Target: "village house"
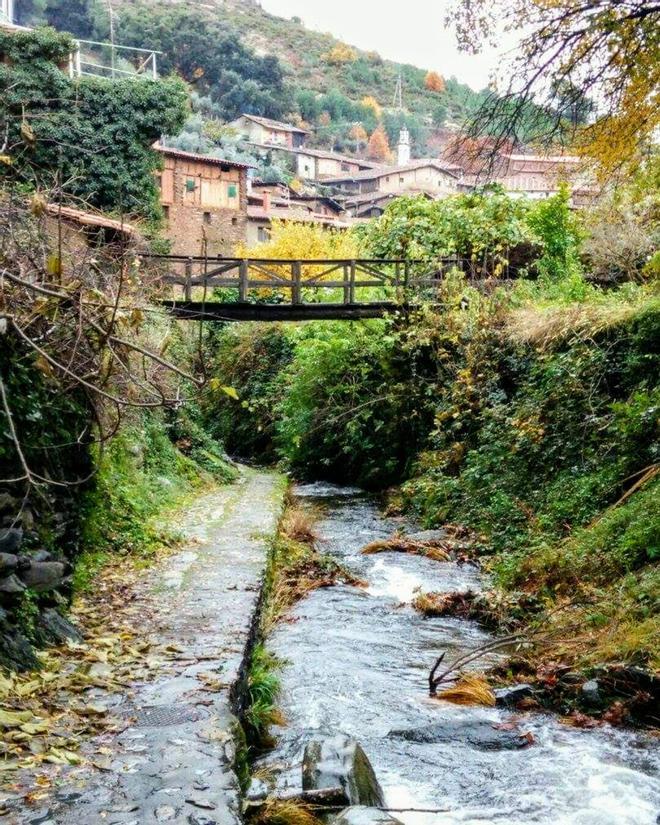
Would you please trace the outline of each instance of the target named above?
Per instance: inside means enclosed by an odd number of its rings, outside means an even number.
[[[243,114],[228,125],[236,130],[243,139],[252,144],[268,147],[287,147],[291,149],[302,147],[309,131],[296,126],[262,117],[247,114]]]
[[[283,184],[255,184],[248,196],[248,212],[247,241],[248,247],[269,240],[273,221],[280,220],[302,223],[314,223],[328,228],[345,229],[350,225],[346,218],[342,205],[332,198],[315,195],[299,194]]]
[[[347,196],[343,203],[346,213],[349,218],[364,220],[381,217],[390,203],[402,194],[411,194],[409,193],[380,193],[376,192],[359,195]],[[416,193],[422,195],[429,200],[434,200],[435,198],[427,192]]]
[[[493,181],[501,184],[507,193],[513,196],[525,196],[537,200],[550,197],[558,192],[562,183],[566,183],[572,188],[572,201],[575,206],[586,205],[595,195],[597,190],[592,186],[582,169],[582,162],[580,158],[568,155],[547,155],[501,154]]]
[[[461,175],[459,168],[433,159],[414,160],[405,166],[382,167],[327,179],[323,182],[338,192],[349,196],[362,195],[373,193],[402,194],[411,194],[417,191],[431,194],[440,197],[456,193]]]
[[[295,172],[298,178],[305,180],[319,181],[329,178],[335,178],[347,174],[352,174],[381,167],[381,165],[374,162],[343,155],[329,151],[304,148],[293,151],[295,163]]]
[[[232,256],[236,245],[246,239],[247,225],[248,164],[156,146],[163,159],[163,170],[157,174],[161,202],[166,222],[166,235],[172,245],[172,254],[185,255]]]

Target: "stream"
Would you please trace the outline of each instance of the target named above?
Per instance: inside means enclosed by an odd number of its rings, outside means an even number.
[[[428,699],[428,669],[443,650],[448,661],[491,638],[474,622],[452,618],[425,619],[409,606],[416,589],[446,591],[480,588],[481,576],[475,567],[396,553],[363,556],[359,550],[368,543],[402,529],[401,520],[382,517],[375,500],[358,490],[318,483],[297,486],[293,491],[299,503],[316,503],[323,509],[318,528],[321,548],[368,583],[366,590],[342,585],[313,592],[294,608],[288,621],[281,623],[270,638],[269,648],[283,659],[281,706],[288,723],[284,737],[298,731],[340,731],[356,738],[369,756],[390,808],[448,809],[446,813],[403,812],[395,814],[405,825],[446,825],[456,823],[615,825],[655,825],[660,809],[660,758],[656,738],[607,726],[588,731],[567,727],[551,715],[492,708],[459,706]],[[388,737],[391,730],[474,720],[504,722],[516,717],[522,730],[533,733],[534,745],[520,750],[481,750],[459,736],[442,743],[419,743]]]

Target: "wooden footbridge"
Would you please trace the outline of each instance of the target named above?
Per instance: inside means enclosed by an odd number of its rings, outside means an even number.
[[[171,296],[161,301],[173,314],[182,319],[218,321],[298,321],[318,319],[356,319],[381,317],[424,300],[437,300],[437,290],[449,269],[463,268],[458,258],[444,259],[433,264],[399,259],[355,259],[349,260],[234,258],[216,257],[150,256],[165,290],[171,290]]]

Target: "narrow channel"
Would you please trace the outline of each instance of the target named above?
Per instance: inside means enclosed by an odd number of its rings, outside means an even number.
[[[299,603],[269,639],[271,650],[283,659],[281,706],[289,726],[278,731],[283,742],[308,731],[343,732],[356,738],[367,751],[391,808],[448,809],[446,813],[397,812],[396,816],[406,825],[446,825],[453,823],[612,825],[654,825],[660,808],[660,789],[657,778],[660,767],[657,741],[644,734],[607,727],[587,731],[566,727],[550,714],[510,712],[496,708],[458,706],[428,698],[427,673],[437,654],[446,650],[448,661],[490,638],[476,623],[454,618],[425,619],[409,606],[415,592],[462,590],[479,587],[480,575],[475,567],[392,553],[364,557],[360,548],[403,527],[400,520],[383,517],[375,500],[358,490],[317,483],[297,486],[293,492],[300,503],[313,502],[323,508],[319,529],[322,549],[369,583],[366,589],[341,585],[315,591]],[[535,738],[532,746],[519,750],[490,750],[472,745],[460,733],[461,724],[482,720],[502,724],[514,719]],[[389,736],[392,730],[418,728],[444,721],[456,733],[441,743],[419,743]]]

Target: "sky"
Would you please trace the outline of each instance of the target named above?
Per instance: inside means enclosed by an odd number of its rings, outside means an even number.
[[[288,18],[299,16],[308,28],[330,33],[350,44],[366,50],[376,50],[385,58],[438,71],[444,76],[452,76],[478,90],[486,87],[492,70],[497,67],[502,55],[491,49],[475,56],[458,52],[454,30],[445,26],[445,16],[452,0],[260,0],[262,7],[268,12]]]

